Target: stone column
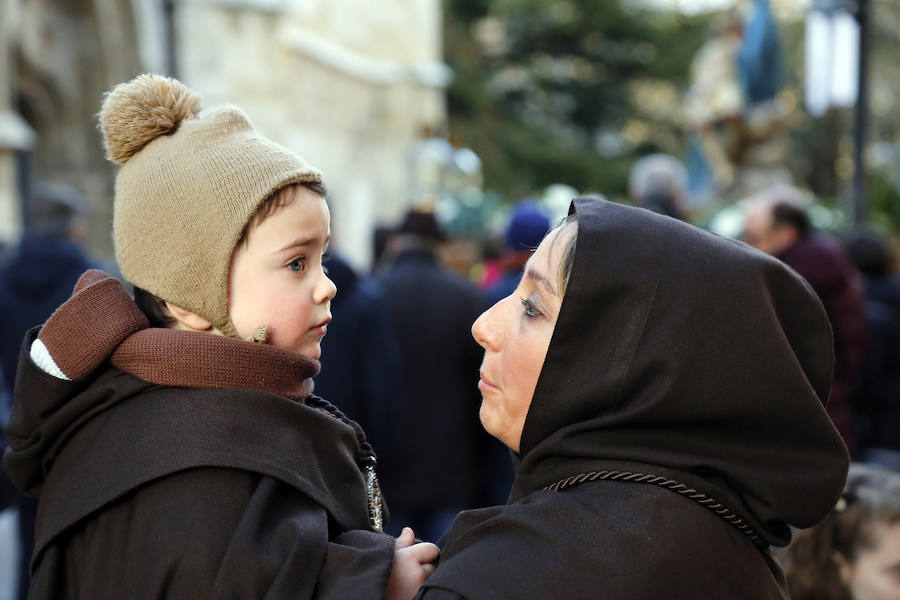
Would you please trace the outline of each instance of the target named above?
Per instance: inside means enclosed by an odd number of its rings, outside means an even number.
[[[23,226],[22,203],[18,179],[18,154],[31,150],[34,135],[31,129],[14,108],[13,102],[14,92],[12,85],[13,77],[12,53],[15,34],[19,19],[19,0],[0,0],[0,15],[4,15],[0,22],[0,245],[11,245],[16,243],[21,235]]]
[[[176,23],[181,78],[203,94],[205,106],[228,101],[243,108],[263,133],[305,157],[325,173],[333,210],[332,226],[336,245],[356,267],[368,269],[371,253],[371,232],[376,222],[396,222],[410,201],[410,154],[424,123],[440,126],[445,123],[444,88],[449,79],[449,70],[441,61],[441,10],[439,0],[182,0],[177,4]]]

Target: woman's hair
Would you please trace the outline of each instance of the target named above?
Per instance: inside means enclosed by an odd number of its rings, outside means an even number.
[[[249,231],[270,216],[279,209],[292,203],[296,197],[296,191],[295,186],[302,186],[317,194],[323,198],[327,198],[327,190],[323,183],[312,182],[300,184],[291,184],[281,188],[268,196],[261,204],[245,226],[235,248],[246,248]],[[148,319],[152,327],[167,328],[172,327],[177,322],[166,307],[164,300],[141,288],[134,286],[134,301]]]
[[[852,464],[850,470],[845,490],[831,514],[813,528],[799,531],[792,542],[780,556],[793,600],[850,600],[851,596],[841,578],[840,561],[853,565],[861,552],[872,547],[876,541],[875,532],[878,525],[886,524],[890,525],[900,522],[900,473],[862,464]]]
[[[560,298],[564,297],[571,275],[572,268],[573,268],[577,235],[577,218],[574,214],[562,219],[548,232],[546,237],[552,237],[551,242],[551,248],[559,243],[563,243],[561,260],[557,274],[557,287],[559,291]]]

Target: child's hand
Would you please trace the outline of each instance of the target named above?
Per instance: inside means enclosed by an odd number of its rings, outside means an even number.
[[[419,588],[435,569],[434,562],[439,557],[440,551],[437,546],[431,543],[414,543],[414,533],[409,527],[405,527],[396,541],[393,565],[387,588],[386,600],[409,600],[414,597]]]

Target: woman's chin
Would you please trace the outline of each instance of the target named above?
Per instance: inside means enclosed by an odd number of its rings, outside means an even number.
[[[484,430],[493,437],[497,437],[494,432],[492,425],[490,410],[486,406],[483,400],[479,412],[479,419]]]

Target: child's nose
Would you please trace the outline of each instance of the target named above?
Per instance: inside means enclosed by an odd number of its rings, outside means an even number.
[[[317,304],[321,304],[328,301],[332,300],[335,296],[337,292],[337,287],[329,277],[323,272],[320,281],[317,285],[314,292],[314,299]]]

